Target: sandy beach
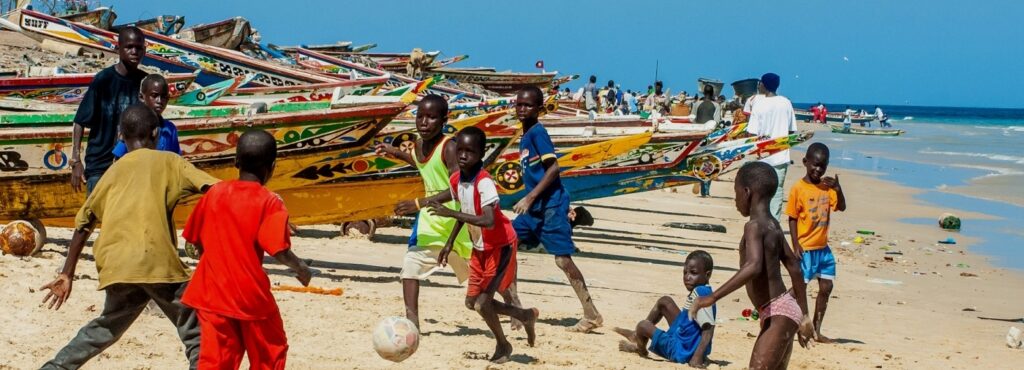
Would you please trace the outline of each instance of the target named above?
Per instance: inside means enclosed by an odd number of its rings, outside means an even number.
[[[565,332],[581,315],[579,303],[549,254],[519,253],[520,294],[524,304],[541,310],[538,346],[527,348],[523,332],[509,332],[515,351],[511,364],[493,365],[486,361],[494,342],[481,319],[462,305],[465,290],[449,272],[435,275],[420,293],[424,334],[418,352],[401,364],[386,362],[372,351],[370,330],[383,316],[404,314],[398,272],[408,230],[395,227],[381,229],[373,240],[339,237],[336,225],[306,227],[293,239],[294,251],[323,272],[312,281],[315,286],[345,289],[341,297],[275,291],[290,341],[288,366],[295,369],[382,368],[678,368],[682,366],[657,359],[645,359],[616,350],[620,337],[611,330],[614,326],[633,327],[661,295],[684,299],[681,266],[686,253],[702,248],[713,255],[716,267],[710,283],[717,288],[738,268],[737,245],[744,221],[733,205],[732,172],[714,184],[711,198],[698,198],[687,187],[584,202],[596,219],[595,226],[576,230],[575,239],[582,251],[576,258],[606,324],[591,335]],[[1006,348],[1003,337],[1012,323],[978,318],[1020,319],[1024,277],[1017,271],[993,268],[985,258],[970,252],[971,240],[930,225],[900,223],[907,218],[934,218],[948,210],[914,201],[915,190],[877,179],[874,174],[832,167],[828,173],[839,173],[850,206],[847,212],[835,214],[830,239],[839,260],[838,276],[823,331],[840,343],[794,350],[790,367],[798,369],[929,368],[1014,368],[1024,357],[1024,352]],[[71,300],[57,313],[38,306],[44,295],[37,288],[50,280],[63,261],[71,230],[53,228],[44,251],[37,258],[0,257],[0,289],[8,313],[0,317],[2,342],[10,349],[0,362],[0,369],[36,369],[70,339],[103,305],[90,248],[85,250]],[[186,367],[182,347],[168,321],[156,310],[147,310],[119,342],[88,364],[87,368],[169,369]],[[741,319],[741,311],[752,306],[741,289],[718,304],[718,325],[713,343],[712,368],[745,368],[759,323]],[[702,232],[664,227],[667,222],[695,222],[725,225],[727,233]],[[284,267],[267,258],[265,266],[274,283],[297,284]],[[788,185],[805,173],[794,150],[795,167],[790,167]],[[858,229],[875,231],[863,244],[851,243]],[[954,246],[936,244],[950,235],[960,242]],[[961,213],[965,223],[986,215]],[[817,294],[812,282],[808,294]]]

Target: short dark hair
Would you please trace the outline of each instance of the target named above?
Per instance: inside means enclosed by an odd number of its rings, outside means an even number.
[[[263,130],[256,129],[252,129],[244,132],[238,140],[236,152],[238,166],[240,170],[252,173],[259,173],[269,168],[273,164],[276,159],[276,154],[277,150],[276,141],[271,134]]]
[[[439,95],[435,94],[428,94],[421,99],[419,103],[418,108],[422,109],[423,104],[430,102],[436,103],[438,105],[442,108],[442,115],[447,116],[449,112],[448,103],[446,99]]]
[[[609,80],[607,86],[610,87],[614,87],[614,82],[613,80]]]
[[[750,188],[754,193],[759,195],[763,198],[771,198],[775,193],[777,189],[779,181],[778,177],[774,169],[766,163],[758,161],[750,162],[742,166],[739,171],[735,180],[741,186]]]
[[[703,93],[706,99],[707,98],[713,98],[714,92],[714,88],[715,87],[710,84],[705,84],[703,89]]]
[[[519,90],[518,94],[522,94],[528,92],[533,92],[535,95],[537,100],[535,103],[539,106],[543,105],[544,101],[544,95],[542,91],[537,86],[529,85],[531,86],[526,86]]]
[[[118,39],[120,40],[129,36],[130,35],[136,36],[141,40],[145,40],[145,35],[143,31],[139,28],[135,26],[122,27],[118,32]]]
[[[597,79],[595,75],[591,75],[589,79],[590,82],[595,84]]]
[[[140,91],[144,90],[147,85],[155,83],[159,84],[164,86],[164,90],[168,90],[168,84],[166,80],[162,75],[155,73],[145,76],[140,85]]]
[[[483,130],[475,126],[469,126],[459,131],[457,135],[457,140],[462,140],[462,138],[469,138],[473,140],[477,144],[477,148],[482,156],[486,151],[486,135]]]
[[[151,138],[152,132],[159,126],[160,122],[159,118],[154,111],[144,104],[139,103],[130,106],[121,113],[120,118],[120,127],[122,135],[125,140],[134,140]]]
[[[575,217],[570,223],[571,227],[580,226],[593,226],[594,222],[594,219],[591,213],[585,208],[581,206],[578,206],[573,209],[575,213]]]
[[[823,155],[826,159],[830,157],[830,151],[828,147],[823,143],[819,142],[815,142],[808,147],[806,154],[808,156],[819,154]]]
[[[714,267],[713,260],[712,256],[707,252],[703,250],[697,250],[688,254],[686,258],[686,262],[693,260],[698,260],[702,264],[706,271],[712,271]]]

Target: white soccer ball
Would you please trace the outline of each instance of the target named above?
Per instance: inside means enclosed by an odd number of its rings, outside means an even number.
[[[380,322],[376,327],[373,333],[373,346],[378,355],[384,359],[395,362],[400,362],[411,356],[417,350],[419,341],[419,332],[414,323],[403,317],[387,317]]]

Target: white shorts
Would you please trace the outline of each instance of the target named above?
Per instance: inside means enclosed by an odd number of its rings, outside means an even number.
[[[435,272],[444,269],[437,265],[437,259],[440,253],[441,248],[425,248],[414,246],[408,248],[408,250],[404,257],[401,275],[402,279],[424,280]],[[468,280],[469,272],[466,260],[453,251],[449,256],[448,265],[453,271],[459,283],[461,284]]]

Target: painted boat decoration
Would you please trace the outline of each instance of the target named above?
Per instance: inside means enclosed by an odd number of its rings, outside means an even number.
[[[859,127],[846,127],[842,125],[831,125],[831,129],[833,133],[878,136],[898,136],[904,133],[905,131],[901,129],[871,129]]]
[[[176,34],[182,29],[185,23],[185,17],[174,15],[161,15],[156,17],[125,24],[117,25],[110,28],[112,32],[119,32],[121,28],[132,26],[162,35],[169,36]]]
[[[810,122],[813,118],[813,113],[808,110],[796,109],[794,111],[797,119],[806,122]],[[860,115],[858,114],[851,117],[851,122],[855,124],[870,122],[875,119],[875,115]],[[837,113],[828,113],[826,118],[827,122],[838,123],[842,123],[844,120],[844,115],[841,111]]]
[[[579,78],[581,76],[577,74],[573,74],[575,75],[571,75],[559,77],[554,79],[551,83],[551,87],[557,87],[564,84],[571,82]]]
[[[208,106],[220,98],[220,97],[233,91],[239,87],[248,83],[257,77],[256,75],[246,75],[227,80],[191,91],[182,95],[176,99],[170,101],[174,104],[184,106]]]
[[[796,134],[786,137],[756,141],[749,139],[741,139],[703,148],[692,154],[681,154],[668,165],[627,167],[614,169],[570,171],[562,174],[561,180],[574,202],[642,192],[695,183],[704,179],[711,179],[727,170],[734,164],[745,158],[755,155],[767,155],[789,148],[810,138],[811,134]],[[499,192],[503,194],[501,199],[502,207],[511,207],[526,193],[522,188],[508,189],[500,187]],[[497,178],[505,179],[516,174],[493,167],[492,174],[500,185],[505,182]]]
[[[85,24],[102,29],[107,30],[111,29],[117,17],[116,13],[110,7],[99,7],[92,10],[83,12],[59,16],[60,18],[79,23]]]
[[[279,158],[303,155],[319,155],[324,151],[363,147],[396,115],[405,108],[404,104],[392,103],[341,109],[317,110],[295,113],[278,113],[256,114],[250,117],[233,115],[220,117],[174,121],[178,128],[183,156],[201,168],[215,175],[223,174],[224,178],[237,176],[233,165],[235,144],[242,131],[255,127],[264,129],[272,133],[278,141]],[[68,153],[71,137],[70,126],[39,129],[0,129],[0,155],[3,165],[0,169],[0,219],[56,218],[73,216],[84,200],[84,194],[68,192]]]
[[[249,38],[253,31],[249,21],[241,17],[236,17],[213,23],[196,25],[180,31],[175,37],[180,39],[216,47],[231,50],[237,50],[241,44]]]
[[[552,82],[558,72],[527,73],[523,72],[498,72],[488,69],[468,69],[446,68],[438,68],[430,71],[442,74],[461,83],[467,83],[479,85],[488,90],[493,91],[499,94],[513,94],[524,87],[529,86],[536,86],[542,89],[550,87]]]
[[[147,52],[142,64],[174,73],[190,73],[197,69],[203,70],[196,82],[204,86],[232,78],[249,74],[260,75],[249,85],[260,86],[278,86],[333,82],[339,79],[323,75],[298,70],[250,58],[241,53],[178,39],[145,31]],[[46,38],[82,46],[108,54],[113,53],[116,42],[116,34],[81,24],[71,22],[29,10],[21,10],[11,14],[18,17],[21,30],[28,36],[38,39]]]
[[[383,76],[388,73],[382,70],[371,68],[361,64],[348,61],[306,49],[299,48],[294,51],[293,57],[299,64],[328,75],[357,76]],[[429,93],[440,95],[452,102],[467,102],[484,100],[486,97],[475,93],[435,84],[429,88]],[[416,82],[419,80],[394,72],[386,85],[393,88]],[[451,99],[458,96],[456,100]]]
[[[442,68],[452,64],[460,62],[465,60],[469,58],[469,55],[458,55],[453,57],[435,61],[435,62],[431,64],[429,68]]]
[[[67,74],[43,77],[28,77],[0,78],[0,98],[10,98],[32,100],[50,103],[65,104],[76,104],[80,102],[95,76],[92,72],[88,74]],[[197,77],[196,73],[188,74],[169,74],[165,75],[168,84],[171,99],[181,96],[191,85]],[[73,106],[65,109],[75,109]]]
[[[351,52],[323,52],[324,54],[375,67],[376,68],[392,72],[406,72],[409,63],[412,57],[412,53],[373,53],[361,52],[357,53]],[[435,61],[436,57],[440,55],[440,51],[431,51],[427,52],[422,52],[423,58],[422,62],[426,65],[432,65]]]
[[[213,105],[245,105],[257,103],[274,104],[292,102],[322,102],[332,100],[334,96],[355,95],[372,95],[378,92],[389,77],[385,76],[356,80],[348,80],[326,83],[292,86],[239,88],[215,101]]]

